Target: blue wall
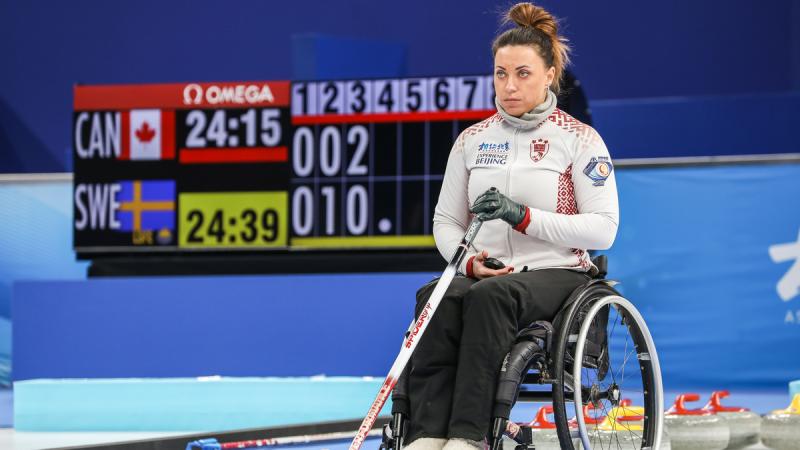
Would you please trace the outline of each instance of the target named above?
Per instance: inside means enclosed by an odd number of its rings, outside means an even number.
[[[237,375],[385,375],[399,348],[402,333],[407,325],[416,289],[435,274],[355,274],[240,277],[200,277],[17,282],[13,292],[14,343],[14,378]],[[641,308],[656,341],[667,388],[773,388],[782,389],[800,373],[800,294],[782,300],[775,287],[797,261],[773,261],[770,252],[776,245],[796,243],[800,229],[800,211],[796,207],[800,192],[800,164],[779,164],[618,170],[621,216],[618,238],[610,252],[610,276],[621,281],[622,292]]]
[[[591,105],[594,115],[594,127],[599,130],[614,159],[691,156],[732,155],[744,155],[778,153],[800,153],[800,140],[796,138],[796,129],[800,113],[800,91],[781,94],[768,93],[720,96],[674,97],[638,99],[598,100]]]
[[[19,282],[14,288],[14,379],[51,378],[189,377],[205,375],[244,376],[379,375],[390,367],[399,350],[403,333],[411,321],[415,290],[433,277],[429,274],[322,275],[120,279],[96,279],[80,282]]]
[[[395,66],[398,75],[487,73],[491,63],[488,46],[497,29],[497,5],[482,0],[381,2],[362,0],[289,2],[200,0],[167,2],[147,0],[109,2],[100,0],[4,2],[0,2],[0,153],[0,172],[71,171],[70,151],[72,86],[76,83],[139,83],[205,80],[290,79],[297,75],[292,68],[303,66],[292,58],[296,35],[315,33],[395,44],[407,47],[407,64]],[[671,96],[724,95],[800,90],[800,7],[795,0],[777,0],[762,5],[748,0],[642,2],[631,0],[616,2],[560,2],[550,0],[539,2],[565,20],[564,28],[575,49],[575,70],[592,100]],[[360,73],[374,74],[372,58],[363,58]]]
[[[75,255],[72,249],[72,187],[70,181],[0,183],[0,317],[10,318],[11,288],[15,280],[68,279],[84,279],[88,262],[75,262]]]
[[[0,183],[0,385],[9,384],[11,369],[11,300],[13,283],[20,280],[67,280],[84,279],[88,263],[76,261],[71,245],[72,209],[71,205],[72,193],[71,183],[67,181],[49,181]]]
[[[793,90],[800,90],[800,26],[796,25],[800,23],[800,2],[794,1],[791,6],[792,10],[792,23],[795,24],[792,28],[792,38],[791,51],[793,68],[792,72],[793,84]]]

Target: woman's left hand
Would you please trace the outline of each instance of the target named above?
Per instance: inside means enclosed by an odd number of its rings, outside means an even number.
[[[487,251],[485,250],[476,255],[472,262],[472,276],[480,280],[482,279],[509,274],[513,272],[514,268],[511,266],[507,266],[501,269],[490,269],[483,264],[483,261],[489,256]]]

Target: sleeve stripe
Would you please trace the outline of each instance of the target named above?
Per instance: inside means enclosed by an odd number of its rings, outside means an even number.
[[[526,230],[529,225],[531,221],[531,217],[530,208],[526,207],[525,210],[525,215],[522,221],[518,225],[514,227],[514,231],[515,230],[524,234],[527,234]]]
[[[473,267],[473,261],[476,255],[472,255],[468,260],[466,266],[466,276],[469,278],[474,278]]]

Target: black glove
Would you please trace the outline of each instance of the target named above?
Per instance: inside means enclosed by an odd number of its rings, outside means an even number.
[[[477,198],[470,210],[483,220],[491,220],[500,218],[514,227],[518,226],[524,220],[526,213],[526,207],[517,203],[500,193],[496,188],[492,187]]]

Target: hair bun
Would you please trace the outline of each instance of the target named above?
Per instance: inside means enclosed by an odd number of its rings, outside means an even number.
[[[557,95],[560,91],[560,84],[565,67],[569,64],[569,57],[570,49],[567,38],[558,34],[558,26],[557,19],[543,8],[528,2],[514,4],[503,16],[502,23],[507,24],[513,21],[517,26],[504,31],[493,40],[492,47],[492,55],[496,56],[499,49],[506,46],[532,46],[543,60],[547,69],[555,67],[555,76],[550,87]]]
[[[532,27],[541,31],[552,38],[557,37],[557,23],[555,18],[548,12],[545,9],[528,2],[522,2],[515,5],[509,10],[505,18],[505,22],[514,22],[520,27]]]

